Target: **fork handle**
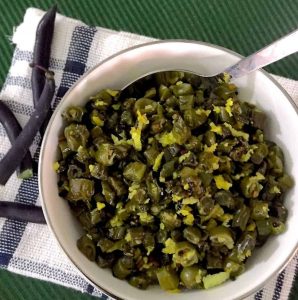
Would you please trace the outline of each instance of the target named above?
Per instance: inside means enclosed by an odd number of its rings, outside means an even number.
[[[296,30],[290,33],[267,46],[261,49],[247,57],[242,59],[237,63],[227,68],[224,72],[229,73],[233,78],[237,78],[268,65],[281,59],[298,51],[298,28]]]

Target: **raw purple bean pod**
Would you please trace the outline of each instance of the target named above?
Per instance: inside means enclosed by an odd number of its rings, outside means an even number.
[[[36,32],[36,36],[34,49],[33,54],[33,64],[41,66],[46,69],[50,68],[49,67],[50,54],[53,35],[54,30],[55,20],[57,9],[57,5],[54,5],[42,18],[38,25]],[[31,81],[33,97],[33,102],[35,107],[36,107],[44,87],[45,81],[44,73],[41,69],[37,68],[33,68],[32,71]],[[40,131],[42,136],[45,131],[46,127],[51,115],[51,111],[50,109],[47,118],[42,126]]]
[[[41,207],[19,203],[13,202],[4,201],[0,201],[0,217],[2,217],[14,219],[19,221],[30,222],[40,224],[46,224],[46,222]]]
[[[3,126],[12,145],[15,141],[22,130],[22,128],[18,121],[10,109],[6,106],[4,102],[0,100],[0,122]],[[23,159],[19,165],[17,169],[17,173],[19,178],[26,179],[32,177],[33,173],[33,161],[31,156],[30,151],[27,151]]]
[[[48,70],[45,74],[45,84],[41,95],[34,111],[29,120],[17,138],[12,146],[0,162],[0,185],[5,185],[8,180],[21,162],[25,156],[36,135],[40,129],[46,118],[50,108],[51,104],[55,91],[55,86],[54,73]]]

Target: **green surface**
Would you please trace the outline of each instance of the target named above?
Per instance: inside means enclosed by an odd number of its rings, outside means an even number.
[[[62,0],[57,2],[61,13],[71,17],[78,18],[91,25],[98,25],[118,30],[124,30],[163,39],[176,38],[206,41],[226,47],[245,55],[249,54],[298,27],[298,0],[232,0],[226,1],[220,0],[114,0]],[[74,292],[68,289],[47,283],[14,275],[4,271],[0,271],[0,299],[82,299],[91,299],[91,297]],[[8,70],[13,50],[13,46],[9,41],[8,37],[12,35],[12,28],[21,22],[24,13],[27,7],[33,6],[45,9],[49,8],[54,2],[49,0],[0,0],[0,86],[2,86]],[[298,53],[267,68],[270,72],[298,80]],[[298,284],[291,299],[297,299]]]
[[[191,39],[205,41],[227,47],[245,55],[249,54],[298,27],[298,19],[297,15],[298,1],[294,0],[283,1],[277,0],[232,0],[226,1],[218,0],[99,0],[62,0],[57,2],[61,13],[71,17],[78,18],[91,25],[98,25],[118,30],[124,30],[164,39],[173,38]],[[13,49],[7,38],[12,34],[12,28],[20,22],[27,7],[33,6],[48,9],[55,1],[47,0],[0,0],[1,17],[0,36],[0,50],[1,56],[0,85],[6,76]],[[281,61],[268,68],[271,72],[298,80],[298,53]]]
[[[0,300],[45,300],[49,299],[54,300],[70,299],[75,300],[94,300],[98,298],[67,288],[58,285],[43,281],[31,279],[2,270],[0,270]]]

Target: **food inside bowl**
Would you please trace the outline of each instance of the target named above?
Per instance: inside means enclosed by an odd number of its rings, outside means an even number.
[[[284,194],[293,184],[291,177],[285,173],[283,152],[279,146],[266,139],[264,132],[265,114],[253,105],[239,100],[237,88],[226,75],[213,79],[203,78],[183,72],[164,72],[148,76],[120,92],[106,89],[91,97],[85,107],[72,106],[67,108],[62,116],[66,124],[59,140],[60,157],[54,166],[59,178],[58,184],[60,196],[66,199],[86,232],[77,242],[78,248],[90,259],[103,268],[111,268],[114,276],[126,280],[133,286],[143,289],[154,283],[166,290],[209,288],[235,278],[244,271],[247,258],[251,256],[255,248],[263,245],[269,237],[284,232],[287,215],[287,210],[284,205]]]

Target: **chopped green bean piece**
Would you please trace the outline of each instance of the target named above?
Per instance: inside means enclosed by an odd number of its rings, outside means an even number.
[[[133,260],[131,257],[124,256],[120,258],[119,258],[113,267],[113,275],[118,278],[121,279],[123,279],[130,275],[132,271],[134,265]]]
[[[247,206],[243,205],[242,205],[240,209],[237,210],[233,219],[233,223],[232,226],[235,227],[240,227],[241,230],[244,231],[248,222],[248,221],[250,217],[251,212],[249,208]]]
[[[114,253],[110,253],[108,254],[102,255],[98,255],[97,260],[96,262],[99,267],[104,268],[111,268],[115,260],[115,256]]]
[[[82,120],[82,118],[85,112],[85,110],[83,107],[77,106],[71,106],[67,108],[62,114],[63,119],[67,122],[81,122]]]
[[[73,179],[73,178],[69,180],[69,193],[67,197],[69,201],[77,201],[81,200],[86,201],[90,201],[92,196],[94,195],[94,182],[90,180],[86,179],[78,178]]]
[[[243,264],[242,263],[238,263],[231,260],[228,260],[225,264],[224,271],[230,274],[230,277],[236,277],[243,273],[245,269]]]
[[[101,182],[102,189],[102,193],[104,196],[108,204],[112,205],[113,207],[115,204],[115,198],[116,196],[114,191],[111,187],[108,182],[104,181]]]
[[[226,246],[228,249],[232,249],[234,246],[234,242],[233,238],[232,233],[227,227],[221,226],[217,226],[219,227],[215,227],[210,230],[210,239],[212,243]]]
[[[94,261],[95,261],[96,255],[96,248],[93,242],[88,236],[84,235],[77,241],[77,245],[79,249],[89,260]]]
[[[140,275],[138,276],[132,276],[129,280],[128,282],[133,286],[138,288],[144,290],[150,285],[150,280],[145,276]]]
[[[71,153],[71,150],[69,146],[68,145],[66,140],[63,140],[59,142],[59,146],[63,159],[66,159],[68,155],[72,154]]]
[[[115,148],[113,145],[109,144],[105,143],[107,144],[101,144],[98,148],[97,152],[95,154],[95,158],[97,162],[102,164],[104,166],[110,166],[114,164],[116,156],[115,152]]]
[[[107,180],[107,176],[108,177],[106,166],[105,168],[102,164],[96,163],[92,165],[89,165],[89,169],[91,176],[97,179],[103,180]]]
[[[174,159],[164,164],[161,169],[160,173],[160,177],[162,178],[166,178],[172,176],[174,172],[175,168],[175,164],[177,163],[177,159]]]
[[[277,235],[283,233],[286,229],[286,227],[284,223],[277,219],[276,218],[272,218],[272,234]]]
[[[147,98],[139,98],[135,103],[135,104],[134,108],[136,112],[138,111],[142,114],[152,114],[156,111],[157,107],[157,102],[154,101],[154,100]]]
[[[246,198],[257,198],[263,187],[263,185],[259,182],[265,179],[263,175],[259,174],[255,175],[257,176],[245,177],[241,180],[240,186],[243,194]]]
[[[260,220],[264,219],[269,218],[269,210],[268,203],[260,201],[254,201],[252,204],[252,219],[256,220]]]
[[[180,278],[182,282],[186,288],[191,289],[198,288],[202,280],[202,276],[204,273],[204,271],[197,266],[191,266],[187,267],[184,267],[181,272],[180,274]]]
[[[191,244],[188,242],[178,242],[176,246],[176,250],[173,256],[173,261],[178,264],[180,264],[185,267],[190,266],[197,263],[198,261],[198,254],[195,247]]]
[[[268,236],[272,231],[272,227],[270,221],[271,220],[265,219],[261,220],[257,220],[256,223],[258,232],[260,236]]]
[[[85,125],[73,124],[68,125],[64,130],[64,134],[67,142],[67,144],[71,151],[77,151],[80,146],[85,147],[87,143],[89,136],[89,132]]]
[[[203,278],[203,282],[205,289],[208,289],[216,286],[221,284],[227,280],[229,279],[229,273],[227,272],[219,272],[221,273],[211,274],[213,275],[208,275],[204,277]]]
[[[108,252],[111,247],[113,247],[114,243],[114,242],[107,238],[103,238],[98,241],[97,245],[101,250],[103,252]]]
[[[143,179],[146,169],[146,165],[142,163],[138,162],[135,162],[128,164],[124,170],[123,175],[126,179],[137,182],[139,182]]]
[[[193,244],[198,245],[201,240],[201,232],[199,228],[187,226],[183,231],[183,235],[187,240]]]
[[[166,229],[173,230],[173,229],[181,226],[181,221],[175,213],[170,211],[162,211],[160,214],[160,218],[164,225]]]
[[[179,279],[175,271],[169,267],[163,267],[156,271],[156,272],[159,284],[162,289],[169,291],[174,290],[178,288],[179,280]]]
[[[179,96],[179,99],[178,97],[180,111],[184,111],[187,110],[192,109],[194,102],[194,96],[192,95],[185,95],[183,96]]]

